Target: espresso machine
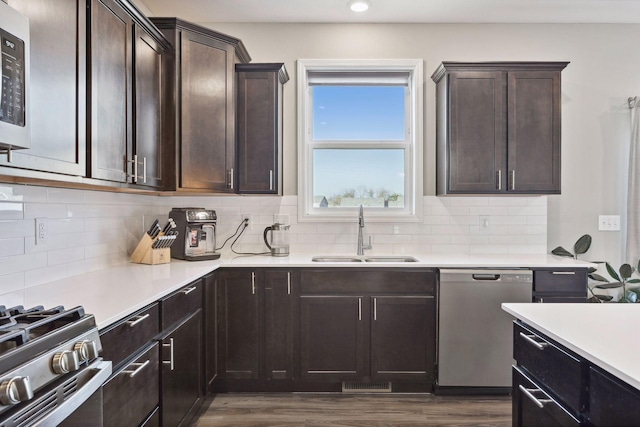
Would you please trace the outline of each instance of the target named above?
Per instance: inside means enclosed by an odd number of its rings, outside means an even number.
[[[178,236],[182,236],[182,239],[171,246],[171,257],[190,261],[219,259],[220,253],[215,252],[216,246],[216,228],[217,218],[215,210],[207,210],[203,208],[173,208],[169,214],[169,218],[173,219],[176,225],[176,229],[179,233]]]

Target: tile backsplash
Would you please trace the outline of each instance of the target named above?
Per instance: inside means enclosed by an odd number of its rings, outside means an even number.
[[[218,246],[237,229],[243,214],[251,215],[251,225],[232,247],[237,252],[264,252],[263,229],[273,223],[273,215],[277,213],[288,214],[291,225],[290,233],[291,253],[355,253],[358,227],[356,216],[350,223],[297,223],[297,196],[269,197],[259,196],[153,196],[20,185],[0,184],[0,304],[19,303],[24,288],[125,262],[148,226],[157,218],[163,223],[172,207],[196,206],[216,210],[218,217],[217,240]],[[524,197],[446,197],[424,196],[423,201],[423,221],[416,223],[385,223],[367,222],[365,233],[373,238],[372,254],[470,254],[547,253],[547,200],[546,196]],[[47,237],[43,244],[35,244],[35,218],[47,218]],[[230,253],[231,239],[220,252]],[[486,219],[488,227],[480,227]]]

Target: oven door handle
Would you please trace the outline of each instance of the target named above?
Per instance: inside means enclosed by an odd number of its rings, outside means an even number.
[[[110,376],[112,372],[112,361],[103,361],[100,357],[85,369],[96,371],[90,380],[83,384],[81,388],[72,396],[58,406],[44,417],[32,424],[33,427],[43,427],[57,425],[63,421],[87,400],[101,387]]]

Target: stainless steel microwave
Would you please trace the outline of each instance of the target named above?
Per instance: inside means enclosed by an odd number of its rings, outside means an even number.
[[[0,0],[0,50],[2,59],[2,81],[0,87],[0,150],[30,148],[30,123],[29,111],[30,69],[29,20],[2,0]]]

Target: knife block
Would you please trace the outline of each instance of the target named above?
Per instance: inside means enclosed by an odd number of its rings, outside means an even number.
[[[163,248],[153,249],[152,246],[156,239],[152,239],[146,232],[129,259],[134,263],[149,264],[151,265],[169,263],[171,258],[170,248]]]

